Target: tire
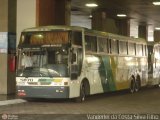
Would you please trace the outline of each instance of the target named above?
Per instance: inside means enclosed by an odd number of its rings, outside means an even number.
[[[76,102],[84,102],[86,98],[85,85],[82,81],[80,88],[80,95],[77,99],[76,97]]]
[[[137,75],[135,83],[135,92],[138,92],[140,90],[141,86],[141,80],[139,75]]]
[[[138,92],[140,89],[141,85],[140,84],[140,80],[136,80],[135,85],[135,92]]]
[[[130,93],[134,93],[135,91],[135,81],[134,77],[131,77],[130,89]]]

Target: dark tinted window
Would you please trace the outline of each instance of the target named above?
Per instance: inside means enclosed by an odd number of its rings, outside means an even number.
[[[136,55],[138,56],[142,56],[142,44],[136,44]]]
[[[86,35],[85,38],[85,43],[86,51],[90,51],[95,52],[97,51],[97,43],[96,38],[97,37],[93,36]]]
[[[130,43],[129,41],[128,46],[128,54],[131,55],[135,55],[135,43]]]
[[[118,41],[114,39],[111,39],[111,53],[113,54],[117,54],[118,52]]]
[[[106,38],[100,38],[99,36],[98,41],[98,46],[99,52],[104,52],[108,53],[109,52],[108,47],[108,39]]]
[[[146,45],[143,45],[143,56],[147,56],[147,54]]]
[[[123,41],[119,41],[119,53],[123,55],[127,55],[127,42]]]
[[[82,32],[78,32],[74,31],[72,33],[72,44],[79,45],[81,46],[82,44]]]

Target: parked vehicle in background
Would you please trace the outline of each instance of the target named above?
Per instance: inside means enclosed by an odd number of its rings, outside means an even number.
[[[148,43],[148,78],[149,82],[148,80],[148,85],[155,85],[157,86],[158,85],[159,87],[160,83],[160,45],[157,41],[157,43],[151,42],[153,43]]]

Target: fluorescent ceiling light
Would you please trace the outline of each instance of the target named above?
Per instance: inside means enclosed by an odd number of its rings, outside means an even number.
[[[154,5],[160,5],[160,2],[153,2]]]
[[[98,5],[94,3],[87,3],[86,6],[89,7],[97,7]]]
[[[156,27],[155,30],[160,30],[160,27]]]
[[[117,17],[126,17],[128,15],[124,14],[117,14]]]

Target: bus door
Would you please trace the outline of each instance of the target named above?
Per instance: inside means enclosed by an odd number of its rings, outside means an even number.
[[[80,47],[76,48],[78,47],[74,47],[73,49],[72,47],[71,54],[71,79],[74,80],[75,80],[80,76],[82,67],[82,61],[83,55],[82,48]]]

